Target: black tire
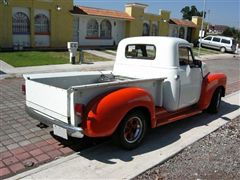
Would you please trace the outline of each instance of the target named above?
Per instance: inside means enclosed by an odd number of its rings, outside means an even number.
[[[209,113],[217,113],[219,110],[221,102],[222,93],[222,89],[220,88],[218,88],[214,93],[212,98],[211,101],[211,102],[207,110]]]
[[[119,145],[128,150],[134,149],[139,146],[142,142],[146,134],[147,128],[146,116],[140,111],[132,111],[126,115],[120,124],[118,128],[113,137],[114,142]]]
[[[221,47],[220,50],[220,52],[225,53],[226,52],[226,48],[225,47]]]

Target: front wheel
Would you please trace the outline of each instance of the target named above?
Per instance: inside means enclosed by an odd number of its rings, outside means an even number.
[[[207,110],[208,112],[213,113],[217,113],[219,110],[221,102],[222,93],[222,89],[218,88],[220,89],[218,89],[215,91],[211,100],[211,102]]]
[[[114,140],[124,148],[129,150],[132,149],[133,149],[139,146],[143,140],[145,136],[147,128],[146,118],[144,114],[140,111],[134,111],[132,112],[131,112],[125,116],[118,129],[114,135]]]

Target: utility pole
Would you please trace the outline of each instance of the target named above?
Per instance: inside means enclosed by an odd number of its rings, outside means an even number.
[[[207,14],[207,20],[208,28],[207,28],[209,31],[210,23],[210,9],[208,9]]]
[[[200,33],[200,39],[198,53],[198,58],[200,55],[200,50],[201,46],[202,36],[204,35],[203,32],[203,27],[205,15],[206,3],[206,2],[207,1],[203,0],[204,1],[203,4],[203,8],[202,21]]]

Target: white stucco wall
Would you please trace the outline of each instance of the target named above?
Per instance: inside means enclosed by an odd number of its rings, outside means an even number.
[[[181,27],[183,27],[185,32],[184,35],[184,39],[187,39],[187,33],[188,27],[184,26],[180,26],[173,24],[169,24],[169,36],[174,37],[179,37],[179,31]]]
[[[50,46],[50,42],[49,44],[50,40],[50,36],[48,35],[35,35],[35,46],[38,47],[46,47]]]
[[[78,40],[80,46],[112,46],[114,43],[115,40],[115,44],[118,44],[120,40],[124,38],[125,36],[125,20],[116,19],[110,18],[101,17],[84,15],[74,15],[74,34],[73,40],[76,41]],[[87,32],[87,24],[90,19],[94,19],[93,18],[97,20],[99,27],[99,34],[100,32],[100,25],[102,21],[102,20],[106,19],[109,20],[112,26],[112,38],[110,39],[88,39],[86,38]],[[77,27],[78,25],[78,29],[77,31]],[[79,35],[78,36],[78,37],[75,36]],[[77,21],[78,18],[78,23]]]

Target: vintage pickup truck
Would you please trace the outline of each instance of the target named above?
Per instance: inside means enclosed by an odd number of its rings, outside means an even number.
[[[125,39],[121,41],[118,47],[115,65],[113,71],[77,72],[72,72],[24,75],[25,81],[26,105],[26,109],[29,114],[44,124],[53,126],[53,131],[55,135],[62,137],[66,139],[70,136],[80,138],[84,136],[95,137],[113,136],[115,141],[125,148],[130,149],[136,148],[143,140],[148,128],[155,128],[162,125],[198,114],[205,110],[214,113],[218,111],[221,99],[225,95],[226,81],[226,76],[220,73],[216,74],[211,74],[208,70],[206,64],[194,59],[190,43],[182,39],[166,37],[136,37]]]

